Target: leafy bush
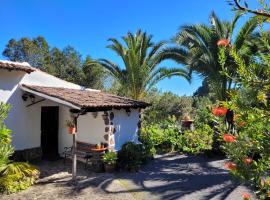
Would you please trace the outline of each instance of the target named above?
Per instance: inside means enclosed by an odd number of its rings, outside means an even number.
[[[125,170],[132,171],[132,172],[137,171],[144,162],[145,160],[145,150],[144,146],[140,144],[136,144],[132,142],[128,142],[123,145],[121,150],[118,153],[118,167]]]
[[[11,144],[11,132],[4,124],[4,120],[7,116],[9,108],[7,104],[0,103],[0,192],[5,193],[11,193],[23,190],[34,184],[35,181],[39,174],[39,171],[33,166],[27,163],[23,162],[13,162],[9,159],[14,153],[14,149]]]
[[[5,193],[9,194],[17,192],[23,190],[27,189],[29,187],[35,183],[36,177],[29,177],[13,175],[11,175],[9,176],[1,177],[0,180],[0,191],[1,193]]]
[[[188,113],[192,115],[193,109],[192,105],[193,101],[193,98],[189,96],[179,96],[170,92],[163,92],[165,93],[155,90],[151,90],[147,96],[146,95],[145,101],[146,101],[152,104],[151,106],[144,111],[143,119],[146,124],[157,123],[162,122],[166,120],[171,116],[175,116],[177,120],[181,120],[183,116],[183,115]]]
[[[201,153],[207,150],[211,150],[212,149],[213,139],[213,131],[210,127],[209,125],[205,124],[204,126],[200,125],[203,126],[194,130],[196,131],[185,131],[183,135],[181,137],[181,147],[183,151],[184,152],[188,153],[195,154]]]
[[[229,101],[224,104],[227,108],[234,111],[234,124],[232,128],[221,122],[225,121],[221,117],[219,124],[219,130],[223,135],[223,149],[230,161],[225,165],[235,176],[252,185],[257,189],[256,193],[259,199],[270,199],[270,122],[269,118],[270,114],[269,96],[270,84],[269,74],[270,58],[269,54],[270,48],[267,37],[263,34],[260,40],[260,48],[264,49],[263,53],[259,51],[257,55],[253,57],[253,61],[247,65],[245,61],[238,53],[233,46],[228,49],[224,48],[220,49],[220,61],[223,66],[223,73],[229,76],[226,67],[226,60],[225,51],[229,53],[237,64],[238,67],[235,73],[237,73],[237,77],[236,82],[240,89],[231,92]]]
[[[117,153],[115,152],[109,151],[111,152],[106,152],[103,157],[103,162],[108,164],[111,165],[116,164],[117,158]]]
[[[177,125],[176,118],[172,117],[171,117],[166,120],[162,122],[148,125],[142,128],[140,138],[140,140],[145,146],[150,155],[154,155],[156,152],[161,153],[174,151],[178,149],[179,149],[180,141],[180,137],[179,126]]]

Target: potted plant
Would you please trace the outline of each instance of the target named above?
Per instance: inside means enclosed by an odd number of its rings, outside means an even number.
[[[73,121],[69,120],[68,119],[66,123],[67,125],[69,134],[75,134],[76,132],[76,127]]]
[[[110,151],[112,152],[106,152],[103,157],[104,167],[105,167],[105,171],[111,173],[115,170],[117,158],[117,154],[118,153],[114,152]]]

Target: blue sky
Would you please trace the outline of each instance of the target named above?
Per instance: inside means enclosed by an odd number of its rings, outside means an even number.
[[[50,45],[62,48],[68,45],[75,47],[83,56],[89,55],[94,58],[107,58],[121,64],[118,57],[105,46],[108,45],[107,39],[111,37],[118,38],[124,35],[129,31],[133,32],[140,28],[155,36],[153,41],[165,40],[169,40],[176,32],[180,25],[191,23],[199,23],[208,21],[209,13],[214,10],[220,18],[229,19],[234,15],[230,7],[225,0],[22,0],[0,0],[0,51],[2,52],[9,39],[14,38],[44,36]],[[158,84],[158,88],[164,91],[171,91],[177,94],[184,95],[190,95],[200,86],[201,82],[200,78],[195,75],[191,84],[187,83],[187,81],[178,77],[164,80]],[[177,66],[171,62],[167,62],[163,65]],[[0,59],[4,59],[1,55]]]

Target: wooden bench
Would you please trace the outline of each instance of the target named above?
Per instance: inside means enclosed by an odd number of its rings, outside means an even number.
[[[77,157],[79,157],[85,159],[85,169],[87,166],[89,161],[93,156],[93,151],[92,153],[91,149],[95,148],[95,145],[79,141],[76,141],[76,147],[77,145],[76,152]],[[64,165],[65,163],[67,158],[72,157],[73,149],[73,147],[64,147],[64,153],[63,151],[64,159]]]

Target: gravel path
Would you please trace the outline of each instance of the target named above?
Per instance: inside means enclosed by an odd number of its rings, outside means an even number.
[[[149,200],[147,199],[156,200],[172,200],[176,199],[183,200],[242,200],[242,193],[247,192],[253,195],[253,199],[255,199],[253,192],[246,187],[240,184],[230,176],[228,172],[224,167],[225,160],[219,159],[209,159],[204,157],[167,154],[158,157],[147,165],[142,168],[138,173],[130,174],[132,173],[125,173],[117,174],[118,179],[125,188],[124,192],[129,191],[137,200]]]
[[[63,165],[61,161],[53,162],[43,162],[39,165],[42,172],[42,177],[36,185],[26,190],[16,194],[2,196],[0,199],[7,200],[36,200],[53,199],[62,200],[67,199],[71,200],[75,199],[82,200],[86,199],[91,200],[172,200],[176,199],[183,200],[208,200],[212,199],[219,200],[242,200],[241,196],[242,192],[247,192],[252,193],[248,188],[234,181],[223,167],[225,160],[215,159],[208,159],[201,157],[167,154],[158,157],[145,166],[137,173],[121,173],[111,174],[101,173],[99,174],[84,170],[79,164],[78,174],[79,172],[79,180],[77,188],[68,183],[71,178],[70,169],[71,165]]]

